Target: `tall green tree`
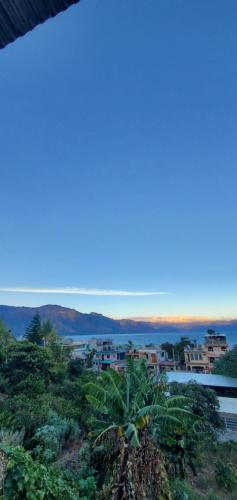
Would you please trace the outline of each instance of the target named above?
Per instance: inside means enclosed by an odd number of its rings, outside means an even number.
[[[45,345],[51,342],[56,341],[57,337],[56,331],[55,330],[50,320],[45,320],[47,321],[42,322],[41,326],[41,330],[42,338],[44,345]]]
[[[8,358],[1,371],[6,378],[9,386],[16,387],[16,385],[26,379],[29,375],[34,376],[39,376],[48,381],[51,362],[51,354],[48,349],[26,341],[19,341],[11,347],[9,351]]]
[[[7,359],[8,354],[10,347],[16,340],[9,329],[7,329],[2,321],[0,321],[0,363],[4,363]]]
[[[181,396],[170,398],[166,398],[163,391],[159,385],[155,385],[149,375],[144,361],[137,364],[129,360],[126,375],[120,374],[111,369],[104,371],[96,382],[87,384],[86,388],[88,401],[92,406],[99,417],[93,421],[93,433],[96,437],[96,443],[103,439],[108,438],[114,443],[114,447],[118,450],[119,460],[111,499],[116,500],[139,500],[145,498],[161,498],[170,499],[168,484],[161,452],[152,439],[152,427],[160,423],[179,427],[193,416],[187,408],[187,398]]]
[[[27,329],[24,337],[27,340],[38,345],[42,345],[43,341],[43,335],[42,330],[41,321],[39,313],[36,313],[33,317],[31,322]]]

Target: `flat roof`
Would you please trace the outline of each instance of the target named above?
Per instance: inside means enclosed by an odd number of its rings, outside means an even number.
[[[186,383],[194,381],[199,384],[211,387],[211,386],[216,387],[237,388],[237,378],[234,378],[221,375],[209,374],[196,373],[192,372],[170,371],[166,373],[168,379],[168,383],[175,382],[182,383]]]
[[[237,415],[237,398],[222,397],[218,397],[219,405],[220,405],[219,412],[222,413],[233,414]]]
[[[51,17],[55,16],[60,12],[67,9],[70,6],[80,1],[81,0],[4,0],[0,0],[0,48],[4,47],[11,42],[30,31],[36,26],[42,23]]]

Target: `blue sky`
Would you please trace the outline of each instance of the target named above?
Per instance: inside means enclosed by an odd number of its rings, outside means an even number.
[[[237,279],[237,218],[236,197],[237,175],[237,64],[236,0],[209,0],[82,0],[79,4],[42,25],[0,52],[0,106],[1,114],[0,155],[1,169],[0,223],[0,304],[39,305],[46,303],[57,303],[87,312],[95,311],[113,316],[186,315],[236,317]],[[167,295],[140,296],[39,293],[8,292],[3,289],[63,289],[69,287],[137,292],[166,291]]]

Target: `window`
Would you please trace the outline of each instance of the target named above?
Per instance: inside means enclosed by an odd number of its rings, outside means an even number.
[[[209,351],[213,351],[213,347],[210,347],[209,345],[208,350]]]
[[[198,354],[195,354],[195,360],[198,360]]]
[[[199,360],[202,360],[202,354],[199,354]]]
[[[213,364],[215,360],[216,359],[212,357],[210,358],[209,359],[210,363]]]

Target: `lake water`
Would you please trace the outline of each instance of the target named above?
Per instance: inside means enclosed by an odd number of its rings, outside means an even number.
[[[136,345],[142,345],[152,343],[156,344],[160,344],[166,342],[174,343],[180,340],[180,336],[186,336],[192,340],[196,340],[198,343],[202,343],[204,339],[205,332],[184,333],[178,332],[166,332],[164,333],[161,332],[157,333],[150,333],[116,334],[112,334],[78,335],[67,335],[63,338],[74,340],[88,340],[92,338],[105,339],[112,339],[114,343],[119,344],[125,344],[130,340]],[[237,344],[237,333],[231,332],[227,334],[227,339],[230,346]]]

